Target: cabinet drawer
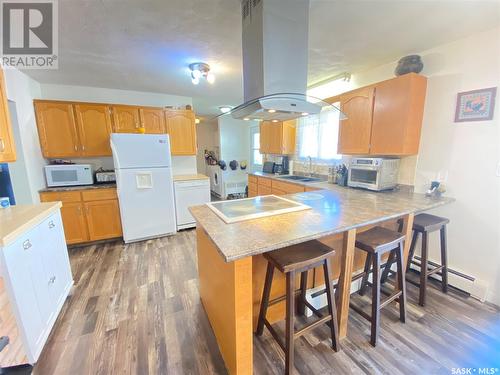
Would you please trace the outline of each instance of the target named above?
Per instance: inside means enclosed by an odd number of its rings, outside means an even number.
[[[248,175],[248,180],[249,184],[252,183],[257,184],[258,180],[258,178],[256,176],[252,175]]]
[[[272,186],[273,190],[278,189],[284,191],[288,193],[293,193],[304,192],[305,190],[304,186],[299,185],[295,184],[282,182],[280,181],[272,180]]]
[[[40,201],[45,202],[60,201],[64,203],[79,202],[81,201],[81,195],[80,191],[63,191],[59,192],[44,192],[40,193]]]
[[[117,196],[116,189],[111,188],[109,189],[103,189],[87,190],[82,192],[83,201],[93,201],[102,200],[117,199]]]
[[[272,180],[268,178],[259,177],[258,180],[258,184],[264,186],[271,187],[272,185]]]

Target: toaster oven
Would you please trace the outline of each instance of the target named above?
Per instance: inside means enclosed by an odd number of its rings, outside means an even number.
[[[352,158],[350,164],[348,175],[348,186],[362,188],[375,191],[380,191],[394,188],[397,184],[399,167],[400,160],[395,158]]]

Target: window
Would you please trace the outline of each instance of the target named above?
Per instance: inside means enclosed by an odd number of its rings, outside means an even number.
[[[261,169],[263,162],[262,154],[260,152],[260,130],[259,126],[255,126],[250,128],[251,145],[251,169],[254,170]]]
[[[310,157],[315,160],[324,161],[328,161],[341,159],[341,155],[337,153],[338,134],[340,113],[337,109],[329,109],[323,111],[318,115],[300,118],[298,122],[298,153],[299,158],[304,159]],[[333,105],[338,108],[338,102]]]

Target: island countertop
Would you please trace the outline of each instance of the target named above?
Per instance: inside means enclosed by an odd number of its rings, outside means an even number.
[[[16,205],[4,209],[0,209],[0,246],[7,246],[17,238],[20,234],[42,222],[47,217],[61,208],[62,204],[61,202],[48,202],[34,205]]]
[[[225,262],[231,262],[245,257],[252,256],[287,246],[365,226],[397,218],[401,216],[420,212],[453,202],[454,198],[442,197],[428,197],[424,195],[407,191],[372,192],[363,190],[341,187],[337,185],[325,184],[314,184],[319,188],[325,187],[328,189],[285,195],[286,198],[311,206],[309,210],[284,214],[251,220],[228,224],[222,220],[206,205],[189,207],[191,212],[200,227],[202,227],[212,241]]]

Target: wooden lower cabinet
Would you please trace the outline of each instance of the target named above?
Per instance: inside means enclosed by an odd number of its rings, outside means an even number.
[[[268,195],[283,195],[296,193],[300,192],[309,191],[303,185],[291,183],[280,181],[273,179],[264,177],[260,177],[249,175],[249,197]],[[318,189],[312,188],[313,191]]]
[[[65,236],[67,244],[73,244],[78,243],[85,242],[89,240],[86,219],[84,213],[83,204],[79,202],[75,203],[71,202],[63,202],[63,205],[61,209],[61,213],[62,217]]]
[[[107,239],[116,238],[122,236],[122,231],[120,214],[118,201],[115,188],[108,189],[94,189],[66,192],[42,192],[40,196],[41,202],[62,201],[63,205],[61,211],[65,235],[67,244],[74,244]]]
[[[272,188],[271,188],[267,186],[262,185],[258,185],[258,187],[257,191],[259,196],[269,195],[273,194],[272,192]]]
[[[118,237],[122,236],[122,231],[119,207],[117,200],[103,200],[84,203],[88,226],[89,238],[92,241]]]

